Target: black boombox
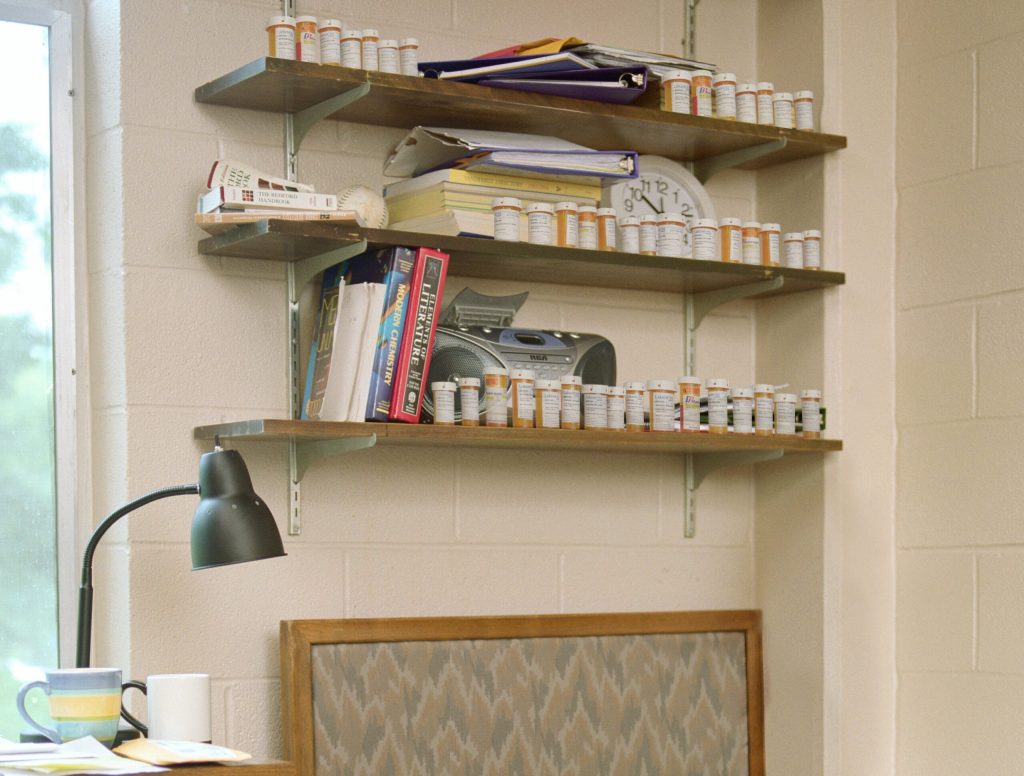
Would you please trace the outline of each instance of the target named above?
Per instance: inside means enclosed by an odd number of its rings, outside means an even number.
[[[462,377],[477,378],[481,382],[480,403],[483,408],[483,368],[499,366],[507,369],[526,368],[533,370],[537,379],[559,379],[568,373],[580,376],[584,384],[614,385],[616,381],[616,360],[614,348],[606,338],[592,334],[556,331],[480,326],[439,326],[437,330],[423,403],[423,416],[428,419],[433,419],[433,406],[429,386],[431,382],[442,381],[459,382]],[[461,406],[456,393],[456,421],[461,420]]]

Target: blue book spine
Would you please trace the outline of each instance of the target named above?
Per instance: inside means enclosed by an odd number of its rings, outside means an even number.
[[[366,420],[387,421],[389,415],[397,372],[398,358],[415,258],[415,250],[403,247],[392,247],[369,254],[365,254],[352,264],[351,282],[376,282],[385,284],[385,304],[377,334],[374,359],[369,394],[365,414]]]
[[[303,398],[299,417],[304,420],[319,419],[321,405],[328,378],[333,350],[333,333],[338,311],[339,288],[344,282],[344,271],[348,262],[343,262],[324,271],[321,290],[311,343]]]

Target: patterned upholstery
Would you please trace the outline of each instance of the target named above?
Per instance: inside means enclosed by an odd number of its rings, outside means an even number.
[[[748,774],[748,744],[745,636],[741,631],[642,635],[319,644],[312,647],[313,708],[316,773],[320,776],[440,776],[632,776]]]

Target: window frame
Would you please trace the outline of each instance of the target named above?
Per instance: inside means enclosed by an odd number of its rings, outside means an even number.
[[[61,666],[74,666],[77,609],[76,598],[79,550],[91,528],[90,446],[89,439],[87,305],[88,291],[85,255],[85,170],[83,6],[80,0],[0,0],[0,20],[39,25],[49,28],[51,195],[55,468],[55,492],[57,573],[58,651]]]

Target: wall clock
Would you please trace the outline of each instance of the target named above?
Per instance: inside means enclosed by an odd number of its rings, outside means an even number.
[[[621,180],[603,189],[602,206],[616,208],[617,218],[674,212],[681,213],[690,225],[698,218],[715,218],[714,206],[702,184],[682,164],[660,156],[642,154],[639,158],[639,176],[634,179]]]

